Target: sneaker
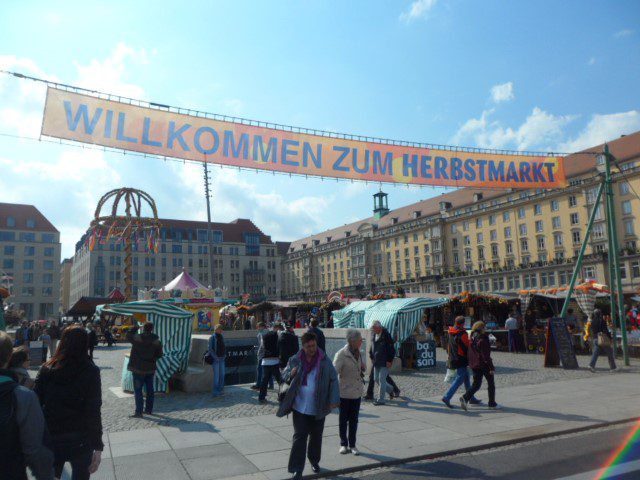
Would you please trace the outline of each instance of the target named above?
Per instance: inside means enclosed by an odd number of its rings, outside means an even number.
[[[385,405],[386,403],[384,401],[380,401],[374,400],[373,403],[374,407],[375,406]]]
[[[345,454],[350,453],[350,449],[346,446],[341,446],[339,450],[340,455],[341,454]]]
[[[463,408],[466,412],[468,410],[467,406],[467,402],[462,395],[459,399],[461,404],[462,410]]]
[[[613,367],[615,368],[611,368],[610,371],[611,373],[612,371],[612,373],[617,371],[619,370],[618,367]]]
[[[442,400],[442,401],[448,408],[452,409],[455,408],[451,405],[450,401],[443,397]]]
[[[359,450],[355,447],[350,448],[351,452],[354,456],[358,456],[360,454]]]
[[[314,473],[319,473],[321,469],[318,463],[314,464],[311,464],[311,468]]]
[[[489,407],[488,408],[492,410],[498,410],[502,408],[497,404],[491,404],[487,406]]]
[[[294,472],[292,477],[292,480],[301,480],[303,478],[302,473],[303,472]]]
[[[481,405],[483,403],[482,400],[474,398],[471,398],[468,403],[474,405]]]
[[[596,373],[596,371],[595,367],[590,366],[589,368],[591,372],[592,373]]]

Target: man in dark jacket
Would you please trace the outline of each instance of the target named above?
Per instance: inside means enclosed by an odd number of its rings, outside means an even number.
[[[460,399],[461,405],[464,410],[467,410],[467,404],[475,394],[481,387],[483,377],[487,379],[489,401],[488,405],[490,409],[494,409],[498,408],[495,400],[495,384],[494,377],[495,369],[491,357],[491,348],[489,338],[485,330],[485,324],[481,320],[473,324],[468,353],[469,365],[473,372],[473,384]]]
[[[278,345],[279,333],[283,328],[281,324],[275,324],[272,330],[266,333],[262,338],[262,344],[264,348],[264,356],[262,359],[263,375],[259,393],[259,403],[266,403],[267,385],[273,376],[280,385],[282,382],[279,365],[280,363],[280,358]]]
[[[53,452],[45,446],[45,437],[46,431],[44,417],[36,394],[30,390],[19,385],[13,373],[6,370],[12,351],[13,344],[9,336],[4,332],[0,330],[0,477],[4,480],[23,480],[27,478],[26,467],[30,468],[36,480],[53,480]]]
[[[153,324],[148,322],[143,325],[143,334],[136,333],[136,329],[130,330],[127,335],[127,339],[132,345],[128,367],[133,375],[134,389],[136,410],[132,417],[138,418],[142,418],[143,400],[143,396],[142,391],[144,386],[146,393],[145,413],[150,415],[153,411],[154,397],[154,379],[157,360],[162,357],[162,345],[157,335],[153,334]]]
[[[465,318],[461,316],[457,316],[454,322],[454,326],[449,328],[448,333],[449,340],[448,347],[448,369],[456,369],[456,376],[451,386],[448,391],[442,399],[443,403],[449,408],[453,408],[450,402],[451,399],[460,386],[464,383],[466,391],[471,387],[468,371],[468,358],[469,338],[465,328]],[[468,403],[477,404],[482,403],[473,396]]]
[[[611,345],[612,341],[612,336],[608,328],[607,323],[604,319],[600,309],[595,309],[592,316],[589,333],[592,343],[592,350],[593,352],[589,367],[592,373],[596,372],[595,366],[599,355],[604,349],[608,357],[611,372],[617,369],[613,353],[613,349]],[[599,343],[599,335],[604,337],[604,339],[608,339],[609,346],[601,345],[602,339]]]
[[[388,331],[382,327],[380,321],[375,321],[372,325],[372,329],[374,336],[369,352],[369,355],[373,363],[375,381],[378,385],[378,393],[377,398],[374,402],[374,405],[385,405],[385,394],[393,391],[392,387],[387,383],[388,372],[392,365],[393,360],[395,356],[395,350],[392,339]]]
[[[279,365],[281,369],[286,367],[289,359],[299,351],[299,344],[298,339],[293,329],[290,324],[287,324],[284,331],[279,335],[278,346],[280,362]]]
[[[209,340],[208,349],[210,355],[213,360],[212,366],[213,372],[213,381],[212,396],[215,397],[223,395],[225,377],[226,373],[225,368],[226,349],[223,334],[222,326],[218,324],[215,329]]]
[[[321,349],[325,353],[325,349],[326,343],[324,334],[318,326],[319,322],[318,322],[317,318],[312,318],[310,322],[310,326],[308,332],[314,333],[316,335],[317,343],[317,347]]]

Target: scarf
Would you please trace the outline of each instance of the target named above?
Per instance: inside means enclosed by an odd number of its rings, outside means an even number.
[[[302,378],[302,385],[307,385],[307,377],[310,372],[314,369],[318,368],[321,360],[324,358],[324,354],[321,349],[318,349],[316,355],[309,361],[306,356],[304,350],[300,350],[299,357],[300,358],[303,377]]]

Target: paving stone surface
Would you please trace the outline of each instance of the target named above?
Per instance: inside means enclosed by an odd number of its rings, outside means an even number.
[[[130,349],[127,345],[119,345],[110,349],[101,346],[95,351],[96,363],[101,368],[103,395],[103,424],[105,432],[113,432],[149,428],[156,426],[172,426],[190,423],[195,430],[214,420],[251,418],[275,413],[277,408],[276,394],[273,390],[268,393],[269,404],[262,405],[257,402],[257,392],[245,386],[227,386],[223,397],[214,399],[208,394],[186,394],[177,391],[156,396],[155,415],[141,419],[128,418],[134,409],[133,396],[118,397],[111,389],[120,386],[123,355]],[[584,356],[577,357],[581,368],[577,370],[571,370],[543,368],[543,356],[536,354],[512,354],[504,352],[493,352],[496,371],[497,397],[500,402],[500,388],[524,385],[538,385],[543,383],[589,377],[593,375],[586,367],[589,358]],[[446,367],[444,350],[438,348],[436,369],[402,372],[393,376],[402,391],[401,395],[413,401],[411,406],[416,408],[415,401],[443,394],[447,387],[443,382]],[[600,359],[600,368],[605,371],[605,359]],[[268,417],[261,417],[263,422],[269,422]]]

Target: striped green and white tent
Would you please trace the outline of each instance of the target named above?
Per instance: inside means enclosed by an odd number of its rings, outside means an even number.
[[[387,329],[395,341],[396,351],[399,352],[399,348],[401,343],[412,335],[422,317],[425,309],[437,307],[445,304],[449,302],[449,298],[445,297],[439,298],[400,298],[384,300],[368,309],[364,312],[364,328],[370,328],[374,321],[379,321],[383,327]]]
[[[365,311],[377,304],[383,301],[381,300],[372,300],[370,301],[355,301],[347,305],[342,309],[332,312],[334,324],[334,328],[364,328],[364,315]]]
[[[188,363],[191,340],[193,314],[172,304],[155,301],[135,301],[122,304],[113,304],[100,306],[95,310],[98,314],[102,311],[119,315],[130,316],[137,313],[146,315],[147,320],[154,324],[154,333],[158,335],[163,347],[163,357],[157,361],[157,369],[154,382],[155,391],[167,392],[168,382],[173,374],[186,370]],[[122,388],[126,391],[133,391],[133,382],[131,373],[126,368],[127,361],[123,369],[122,382]]]

